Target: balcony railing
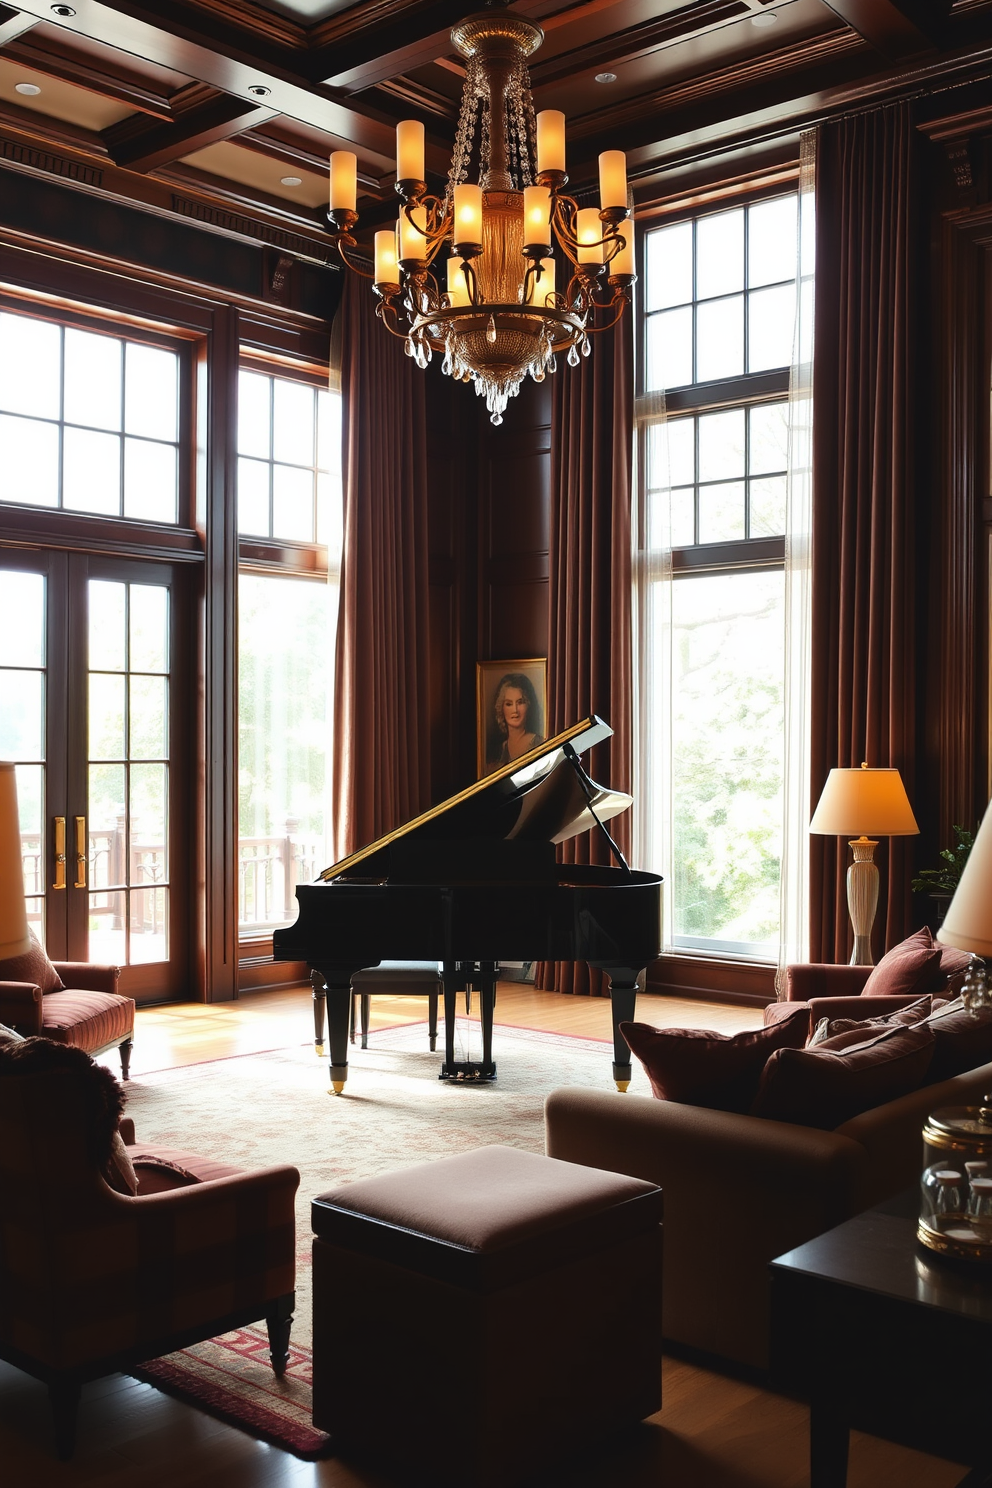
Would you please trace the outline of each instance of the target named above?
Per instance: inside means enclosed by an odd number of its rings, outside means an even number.
[[[260,931],[297,918],[296,885],[313,880],[323,867],[323,838],[299,836],[297,819],[288,817],[283,835],[246,837],[239,839],[238,888],[239,922],[242,932]],[[122,928],[126,889],[167,888],[167,849],[165,843],[130,841],[131,869],[129,884],[125,875],[127,844],[124,818],[120,818],[114,828],[89,833],[88,883],[91,893],[89,914],[111,917],[114,929]],[[136,894],[131,901],[131,932],[159,934],[166,911],[165,892]],[[40,834],[22,834],[22,860],[26,896],[44,895],[44,852]]]

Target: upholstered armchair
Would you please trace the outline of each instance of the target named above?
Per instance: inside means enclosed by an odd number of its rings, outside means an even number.
[[[123,1080],[128,1080],[135,1019],[134,1000],[118,994],[119,967],[71,962],[49,962],[40,947],[36,947],[38,968],[33,974],[38,980],[0,980],[0,1022],[15,1029],[24,1037],[38,1035],[80,1048],[91,1055],[101,1054],[115,1047],[119,1048]],[[63,985],[54,990],[55,981]]]
[[[168,1152],[160,1171],[186,1186],[143,1194],[141,1149],[132,1146],[140,1186],[136,1197],[111,1189],[94,1154],[87,1126],[88,1106],[78,1080],[52,1072],[3,1075],[0,1086],[0,1357],[48,1384],[59,1457],[71,1456],[81,1383],[265,1318],[274,1370],[281,1373],[287,1358],[295,1279],[294,1198],[300,1176],[294,1167],[272,1167],[248,1173],[184,1153]],[[133,1127],[125,1120],[120,1130],[133,1139]]]

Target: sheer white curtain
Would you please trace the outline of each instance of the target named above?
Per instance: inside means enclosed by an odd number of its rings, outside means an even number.
[[[809,961],[809,819],[811,626],[812,418],[815,132],[802,135],[798,223],[799,274],[793,360],[790,377],[785,565],[785,721],[783,846],[780,885],[780,941],[776,991],[783,997],[785,968],[789,963]]]
[[[633,534],[634,750],[634,862],[663,874],[663,950],[671,951],[674,920],[672,897],[673,879],[672,720],[672,661],[673,579],[671,532],[671,500],[664,391],[654,391],[635,400],[636,460]]]

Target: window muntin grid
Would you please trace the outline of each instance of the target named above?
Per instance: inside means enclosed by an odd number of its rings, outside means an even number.
[[[238,461],[238,528],[240,536],[324,545],[336,553],[341,543],[340,446],[340,399],[323,387],[243,368],[239,374]]]
[[[649,426],[645,432],[646,472],[646,544],[650,549],[681,548],[781,536],[785,529],[787,465],[787,402],[780,400],[670,418],[666,423]]]
[[[791,193],[651,230],[645,234],[644,385],[646,391],[722,381],[789,365],[795,309],[797,196]]]
[[[5,454],[0,466],[0,501],[171,525],[179,522],[179,354],[169,348],[4,310],[0,314],[0,444]]]

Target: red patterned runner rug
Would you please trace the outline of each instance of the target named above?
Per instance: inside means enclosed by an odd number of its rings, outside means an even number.
[[[132,1371],[135,1377],[271,1444],[308,1461],[332,1455],[330,1437],[312,1426],[312,1355],[308,1349],[290,1343],[289,1363],[281,1379],[272,1372],[266,1329],[252,1327],[227,1333],[208,1341],[154,1360]]]

